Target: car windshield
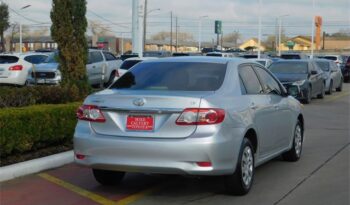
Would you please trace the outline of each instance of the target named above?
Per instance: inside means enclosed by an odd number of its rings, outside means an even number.
[[[280,61],[282,62],[276,62],[272,64],[269,68],[269,69],[272,73],[287,74],[307,74],[308,72],[308,63],[306,62],[296,62],[298,61],[290,62],[284,62]]]
[[[324,71],[329,71],[330,70],[330,66],[329,62],[324,62],[316,61],[316,64]]]
[[[280,56],[282,57],[280,58],[285,59],[300,59],[300,56],[295,54],[294,55],[292,54],[285,54]]]
[[[336,61],[337,59],[337,57],[335,56],[321,56],[320,58],[331,60]]]
[[[0,64],[10,64],[18,62],[19,58],[15,56],[8,56],[4,55],[6,56],[0,56]]]
[[[226,64],[210,63],[182,62],[149,62],[136,65],[131,71],[125,74],[114,83],[110,88],[128,90],[155,90],[178,91],[215,91],[221,87],[226,71]]]
[[[50,55],[49,56],[44,62],[45,63],[57,63],[58,54],[57,53],[53,53]]]
[[[132,67],[142,61],[140,60],[127,60],[123,62],[120,68],[120,69],[127,70],[128,70]]]

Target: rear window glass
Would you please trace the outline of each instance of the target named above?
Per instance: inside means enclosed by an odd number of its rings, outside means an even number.
[[[121,66],[120,69],[127,70],[128,70],[135,65],[140,62],[142,61],[140,60],[126,60],[128,61],[124,61]]]
[[[335,61],[337,60],[337,57],[335,56],[324,56],[320,57],[322,58]]]
[[[26,61],[33,64],[39,64],[44,62],[48,57],[44,55],[30,55],[32,56],[27,56],[23,59]]]
[[[224,55],[221,54],[213,53],[211,54],[207,54],[206,56],[218,57],[222,57]]]
[[[241,57],[244,57],[242,58],[249,59],[258,58],[258,56],[256,55],[245,55]]]
[[[307,74],[308,72],[308,63],[306,62],[296,62],[298,61],[292,62],[286,62],[280,61],[282,62],[276,62],[272,64],[269,68],[269,69],[272,73],[289,74]]]
[[[300,55],[286,54],[283,55],[282,53],[281,58],[284,59],[301,59]]]
[[[316,64],[324,71],[329,71],[330,69],[330,63],[328,62],[323,62],[317,61]]]
[[[10,64],[18,62],[19,58],[15,56],[0,56],[0,64]]]
[[[220,88],[224,80],[227,64],[207,63],[181,62],[150,62],[148,63],[142,63],[137,65],[129,72],[125,74],[114,83],[110,88],[133,90],[155,90],[178,91],[214,91]]]

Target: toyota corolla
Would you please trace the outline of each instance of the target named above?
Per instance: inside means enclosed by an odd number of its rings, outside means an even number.
[[[304,120],[300,104],[295,98],[290,96],[278,80],[265,68],[259,64],[245,59],[206,57],[179,57],[145,61],[135,66],[105,90],[88,96],[77,112],[78,121],[74,137],[75,161],[79,164],[92,168],[95,179],[103,185],[110,185],[119,183],[127,172],[197,175],[225,176],[228,193],[239,195],[247,194],[252,186],[256,167],[280,155],[287,161],[297,161],[301,156],[304,134]]]

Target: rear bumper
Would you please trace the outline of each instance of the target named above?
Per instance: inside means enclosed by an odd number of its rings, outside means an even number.
[[[24,85],[26,81],[26,75],[24,71],[19,72],[17,71],[12,71],[9,76],[0,76],[0,84],[5,84],[20,85]]]
[[[226,133],[231,136],[225,136],[220,132],[214,135],[197,137],[194,136],[183,139],[165,139],[143,138],[121,137],[103,136],[88,132],[77,132],[80,130],[88,130],[85,122],[79,122],[74,137],[74,153],[86,155],[83,160],[75,159],[76,163],[93,168],[119,171],[149,173],[203,175],[221,175],[232,174],[235,170],[239,151],[244,132],[242,128],[231,128],[232,132]],[[209,162],[213,163],[211,167],[200,167],[195,162]]]

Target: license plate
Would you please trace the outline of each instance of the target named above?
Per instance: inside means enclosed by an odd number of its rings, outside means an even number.
[[[127,118],[127,120],[126,129],[132,131],[152,131],[154,128],[154,120],[153,116],[145,115],[129,115]]]
[[[41,84],[45,83],[45,79],[37,79],[37,81],[35,81],[39,84]]]

